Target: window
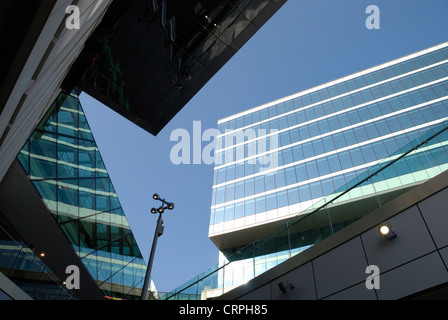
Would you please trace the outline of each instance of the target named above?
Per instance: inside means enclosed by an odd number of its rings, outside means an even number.
[[[339,149],[347,146],[342,132],[336,134],[334,134],[333,139],[336,146],[336,149]]]
[[[288,148],[283,150],[283,163],[286,164],[292,163],[294,161],[293,158],[292,148]]]
[[[338,155],[332,155],[327,158],[327,159],[331,172],[334,173],[342,170]]]
[[[295,170],[298,183],[299,182],[308,180],[308,176],[305,164],[300,164],[295,166]]]
[[[310,94],[310,95],[312,103],[316,103],[320,101],[320,99],[319,92],[317,91]]]
[[[319,182],[315,182],[310,184],[311,198],[314,199],[318,198],[323,196],[322,188],[321,187],[321,183]]]
[[[327,153],[335,150],[335,146],[332,135],[327,137],[323,138],[323,143],[325,150]]]
[[[322,104],[320,104],[316,106],[315,105],[314,109],[316,116],[316,118],[319,118],[325,116],[325,112]]]
[[[279,119],[279,129],[282,130],[288,128],[288,125],[287,118],[288,117],[284,116],[280,118]]]
[[[323,104],[324,110],[326,115],[328,115],[334,113],[334,108],[332,102],[327,102]]]
[[[323,196],[327,196],[331,194],[334,190],[334,187],[332,179],[330,178],[331,179],[326,179],[321,182],[322,192],[323,192]]]
[[[288,189],[287,192],[288,197],[289,205],[292,205],[300,202],[299,197],[299,195],[298,188],[291,188],[293,189]]]
[[[309,158],[314,156],[314,152],[313,147],[311,142],[309,142],[302,145],[303,147],[304,159]]]
[[[286,182],[284,172],[283,170],[280,170],[275,173],[276,187],[277,188],[278,188],[282,187],[286,185]]]
[[[294,167],[290,167],[285,169],[286,183],[286,185],[290,185],[296,183],[297,181],[295,169]]]
[[[274,193],[275,194],[270,194],[266,196],[266,207],[267,211],[277,209],[276,194]]]
[[[235,204],[235,219],[241,218],[244,217],[244,202],[240,202]]]
[[[260,116],[260,111],[256,111],[258,112],[254,112],[253,115],[253,123],[257,123],[261,121]]]
[[[216,202],[216,204],[219,204],[224,203],[225,197],[225,187],[221,187],[217,189]]]
[[[321,120],[318,122],[319,128],[320,133],[323,134],[327,133],[331,131],[330,128],[329,124],[327,120],[328,119],[323,119],[325,120]]]
[[[272,106],[268,108],[269,119],[270,118],[277,116],[277,111],[276,106]]]
[[[250,196],[254,194],[254,180],[253,178],[245,181],[245,197]]]
[[[310,134],[308,128],[308,126],[303,126],[299,128],[299,129],[301,140],[304,140],[310,138]]]
[[[266,191],[272,190],[275,189],[275,177],[273,173],[272,173],[265,175],[265,179]]]
[[[296,129],[292,129],[290,132],[290,136],[292,144],[293,143],[298,142],[300,139],[299,131],[296,127]]]
[[[325,152],[324,145],[322,139],[319,139],[313,142],[314,155],[316,156],[324,153]]]
[[[235,188],[235,199],[243,198],[245,195],[244,185],[244,181],[239,181],[241,182],[237,182]]]
[[[342,128],[346,127],[350,125],[350,122],[347,114],[340,114],[342,115],[338,115],[337,117],[341,127]]]
[[[250,200],[245,201],[245,215],[246,217],[251,215],[255,214],[255,201],[254,199],[250,199]]]
[[[376,158],[379,159],[383,159],[387,157],[389,155],[384,145],[384,143],[383,141],[379,141],[372,144],[372,147],[376,155]]]
[[[330,168],[328,162],[326,158],[322,158],[317,160],[317,165],[319,172],[320,176],[326,175],[330,173]]]
[[[304,157],[302,147],[301,145],[297,145],[292,148],[293,158],[294,158],[294,162],[300,161],[300,160],[304,159]]]
[[[299,187],[299,197],[301,202],[302,202],[306,201],[311,200],[311,195],[310,190],[308,185],[304,185]]]
[[[358,143],[360,143],[368,140],[368,138],[365,130],[364,127],[358,127],[353,130]]]
[[[357,142],[354,132],[351,128],[350,130],[344,131],[343,134],[346,142],[348,146],[356,144]]]
[[[234,205],[229,205],[225,207],[224,216],[224,221],[229,221],[234,219],[235,217],[234,209]]]
[[[217,171],[217,178],[218,176],[217,184],[220,184],[225,182],[226,174],[226,168],[222,168]]]
[[[353,166],[350,155],[349,155],[348,151],[345,151],[341,153],[340,152],[339,157],[342,168],[342,169],[346,169],[354,167]]]
[[[292,100],[288,100],[290,101],[286,101],[285,104],[285,108],[286,112],[289,112],[295,109],[294,106],[294,104]]]
[[[231,201],[233,201],[235,196],[234,191],[235,193],[235,186],[232,184],[230,184],[226,186],[226,193],[225,200],[226,202]]]
[[[309,108],[305,110],[305,113],[307,121],[314,120],[316,118],[315,115],[314,110],[313,108]]]
[[[283,207],[288,206],[288,202],[287,193],[286,191],[282,191],[277,193],[277,200],[278,206],[279,208]]]
[[[354,110],[347,113],[348,119],[349,117],[350,124],[356,124],[360,122],[360,118],[358,114],[357,110]]]
[[[306,162],[306,166],[308,177],[308,179],[312,179],[318,177],[319,175],[316,163],[316,161],[311,161],[307,163]]]
[[[295,114],[291,114],[287,116],[288,126],[291,126],[289,127],[296,125],[297,123],[296,115]]]
[[[311,104],[311,99],[309,94],[305,94],[307,95],[302,96],[302,99],[304,106],[307,106]]]
[[[291,141],[290,136],[288,131],[281,133],[280,136],[280,141],[281,145],[279,146],[285,146],[291,144]]]
[[[266,212],[266,200],[264,196],[263,196],[261,197],[256,198],[256,204],[255,202],[256,209],[256,213]]]
[[[215,219],[214,223],[217,224],[222,223],[224,220],[224,208],[218,208],[217,210],[216,208],[215,215]]]
[[[264,175],[262,175],[255,178],[255,193],[257,194],[265,191],[265,179]]]
[[[244,163],[238,163],[240,164],[236,164],[236,179],[238,179],[244,177]]]
[[[354,166],[358,166],[364,164],[365,162],[362,153],[361,153],[359,148],[355,148],[357,149],[350,150],[350,152],[349,152]]]

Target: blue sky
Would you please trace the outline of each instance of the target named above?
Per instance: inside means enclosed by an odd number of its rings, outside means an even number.
[[[150,213],[151,208],[160,204],[151,199],[155,192],[175,203],[175,209],[164,214],[165,232],[158,242],[152,273],[157,288],[161,291],[169,291],[184,283],[218,262],[218,250],[208,238],[208,232],[213,174],[213,166],[204,164],[174,165],[170,160],[170,150],[177,143],[169,140],[171,132],[176,129],[186,129],[193,136],[193,121],[201,121],[202,131],[217,127],[217,121],[222,118],[336,79],[438,44],[448,40],[448,0],[289,0],[260,30],[203,88],[173,119],[156,137],[146,132],[85,94],[81,94],[81,101],[100,151],[136,239],[145,259],[149,257],[157,216]],[[368,5],[376,5],[380,10],[380,30],[368,30],[364,24],[369,15],[365,12]],[[204,141],[203,148],[209,143]]]

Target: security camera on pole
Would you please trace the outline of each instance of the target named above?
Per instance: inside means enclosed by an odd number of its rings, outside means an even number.
[[[165,199],[161,199],[157,193],[153,195],[153,199],[161,201],[162,205],[158,208],[152,208],[150,213],[154,214],[159,213],[159,215],[155,232],[151,251],[148,265],[145,278],[144,284],[142,290],[141,299],[146,301],[147,297],[148,289],[149,285],[152,266],[156,247],[158,238],[163,234],[164,228],[163,224],[162,215],[164,213],[165,209],[172,210],[174,209],[174,203],[166,202]]]

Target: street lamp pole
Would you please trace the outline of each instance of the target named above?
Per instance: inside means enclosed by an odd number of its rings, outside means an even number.
[[[149,260],[148,265],[146,272],[144,284],[142,289],[141,300],[146,300],[148,292],[153,262],[156,248],[158,238],[163,234],[164,228],[163,224],[162,215],[165,209],[173,210],[174,206],[174,203],[170,203],[165,201],[165,199],[161,199],[158,194],[154,194],[152,199],[159,200],[163,203],[158,209],[152,208],[150,212],[154,214],[158,212],[159,214],[156,227],[153,241]]]

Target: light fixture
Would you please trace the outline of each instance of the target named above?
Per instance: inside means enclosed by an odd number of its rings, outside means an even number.
[[[391,225],[387,223],[383,223],[378,226],[378,230],[379,234],[386,238],[386,239],[391,240],[397,237],[397,236],[396,232],[392,229]]]
[[[147,268],[143,285],[141,296],[141,300],[146,300],[148,292],[151,275],[152,266],[156,248],[157,240],[163,233],[164,229],[162,217],[162,212],[163,214],[165,209],[172,210],[174,209],[174,203],[165,201],[165,199],[161,198],[156,192],[153,196],[153,200],[158,200],[162,202],[162,205],[157,209],[153,207],[150,212],[154,214],[158,212],[159,215],[152,245],[151,251]]]
[[[289,291],[293,289],[294,289],[294,285],[291,283],[287,283],[282,282],[278,283],[278,286],[280,290],[283,294],[285,294]]]
[[[45,253],[43,252],[42,252],[38,255],[42,258],[45,257]]]

